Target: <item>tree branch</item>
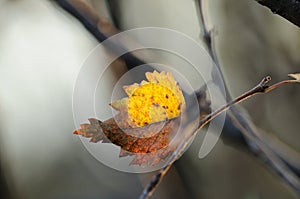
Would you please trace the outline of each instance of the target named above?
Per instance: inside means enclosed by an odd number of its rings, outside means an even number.
[[[100,42],[102,42],[111,36],[119,32],[108,20],[100,16],[95,12],[93,8],[89,7],[86,3],[80,0],[56,0],[55,2],[65,10],[80,21],[85,28]],[[125,54],[120,57],[124,60],[129,70],[137,66],[145,64],[145,62],[130,53]],[[111,43],[113,42],[108,41],[106,47],[114,52],[118,52],[122,49],[126,49],[127,48],[120,44]]]
[[[229,116],[232,122],[240,131],[240,132],[246,140],[249,148],[252,152],[267,160],[267,163],[278,173],[282,176],[284,180],[294,188],[299,195],[300,193],[300,162],[299,164],[300,157],[300,153],[294,150],[274,136],[269,135],[263,131],[258,129],[252,121],[246,118],[236,107],[232,107],[229,112]],[[218,68],[220,69],[220,65],[216,54],[214,50],[214,43],[213,37],[204,18],[204,3],[207,7],[208,0],[199,0],[195,2],[197,3],[200,25],[202,27],[204,44],[205,44],[207,49]],[[290,80],[282,81],[269,87],[264,91],[266,92],[270,91],[277,87],[287,83],[293,83],[293,81],[299,81],[299,75],[290,75],[295,80]],[[231,97],[225,84],[226,96],[230,101]]]
[[[233,107],[229,113],[231,120],[231,125],[234,124],[240,131],[240,132],[246,139],[251,151],[264,157],[268,160],[270,166],[275,170],[290,184],[297,190],[300,190],[299,178],[297,176],[297,171],[300,171],[300,166],[298,160],[300,160],[300,155],[288,146],[278,140],[274,137],[268,135],[262,131],[259,131],[253,123],[243,115],[240,112],[237,108]],[[104,19],[98,16],[94,11],[79,0],[58,0],[57,3],[63,8],[75,17],[90,31],[100,43],[110,36],[118,32],[116,28]],[[220,68],[214,48],[213,31],[208,30],[206,22],[204,18],[202,0],[197,1],[199,8],[199,17],[203,33],[203,41],[207,48],[209,53],[216,64]],[[148,196],[153,192],[159,183],[170,168],[173,162],[169,164],[161,170],[159,174],[154,177],[152,181],[144,191],[141,198]],[[144,63],[143,61],[131,54],[129,54],[122,57],[126,62],[129,69]],[[186,145],[182,143],[174,153],[172,160],[176,160],[181,150],[185,149]],[[289,82],[283,82],[268,88],[270,90]],[[108,46],[113,52],[121,46],[111,45],[113,46]],[[239,99],[236,102],[232,101],[228,107],[223,107],[224,110],[218,110],[221,112],[223,111],[233,104],[239,102]],[[204,125],[215,117],[211,115],[206,119],[206,123],[201,123]],[[227,98],[229,102],[230,98],[227,91]],[[277,1],[282,3],[284,1]],[[262,1],[256,0],[261,3]],[[294,3],[299,1],[295,0]],[[291,0],[287,0],[289,3]],[[241,99],[244,99],[244,95]]]
[[[281,16],[299,27],[300,27],[300,1],[298,0],[256,0],[258,3],[268,8],[275,14],[277,14]]]
[[[190,142],[196,133],[212,120],[222,113],[229,109],[230,107],[243,101],[257,94],[263,93],[267,93],[287,83],[300,83],[300,79],[285,80],[269,86],[267,84],[271,79],[271,77],[267,76],[256,86],[250,90],[231,101],[226,104],[215,111],[207,115],[205,118],[201,119],[198,127],[192,134],[188,135],[187,139],[181,142],[177,148],[170,157],[170,161],[169,164],[162,168],[158,174],[154,176],[150,183],[146,186],[139,199],[146,199],[150,197],[156,189],[161,181],[173,164],[180,156],[188,146]],[[258,139],[257,144],[259,145],[260,149],[268,158],[273,166],[276,167],[277,171],[284,175],[283,176],[295,189],[300,191],[300,184],[299,179],[295,176],[293,172],[289,171],[286,165],[269,149]],[[238,122],[239,127],[245,131],[248,131]]]

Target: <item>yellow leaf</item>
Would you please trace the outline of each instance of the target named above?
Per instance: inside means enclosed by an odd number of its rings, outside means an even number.
[[[127,121],[131,127],[141,127],[152,123],[159,122],[177,117],[178,117],[185,107],[185,103],[183,95],[178,83],[174,79],[171,73],[162,71],[161,73],[155,72],[147,72],[146,77],[148,81],[143,81],[139,84],[136,83],[128,86],[123,87],[128,97],[123,99],[112,102],[111,105],[114,108],[119,111],[127,111]]]

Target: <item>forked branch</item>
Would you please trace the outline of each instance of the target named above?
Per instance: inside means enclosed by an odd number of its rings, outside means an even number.
[[[198,127],[187,139],[180,143],[178,147],[173,153],[170,158],[170,163],[161,169],[158,174],[154,176],[150,183],[146,186],[139,199],[146,199],[150,197],[156,189],[161,181],[173,164],[185,150],[196,133],[212,120],[219,115],[230,108],[230,107],[243,101],[257,94],[267,93],[285,84],[290,83],[300,83],[300,74],[290,74],[289,76],[295,79],[284,80],[269,86],[268,83],[272,78],[269,76],[265,77],[259,84],[250,90],[243,94],[221,107],[215,111],[207,115],[205,118],[201,119]]]

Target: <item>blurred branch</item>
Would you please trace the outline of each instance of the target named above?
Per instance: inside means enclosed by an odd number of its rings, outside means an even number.
[[[281,16],[299,27],[300,27],[300,1],[298,0],[256,0],[258,3],[268,8],[275,14],[277,14]]]
[[[291,148],[287,145],[281,141],[275,136],[259,130],[251,120],[245,117],[245,114],[241,113],[247,111],[235,108],[237,107],[232,107],[229,112],[229,116],[233,124],[238,128],[245,139],[248,145],[249,149],[263,159],[266,159],[269,165],[282,176],[285,181],[289,184],[300,194],[300,181],[299,177],[300,173],[300,153]],[[211,31],[208,30],[208,26],[205,19],[204,13],[205,9],[207,11],[208,4],[208,0],[198,0],[197,3],[199,17],[203,33],[203,40],[206,47],[212,58],[219,69],[221,68],[216,54],[214,50],[213,36]],[[297,80],[285,80],[287,81],[282,81],[269,87],[268,90],[272,90],[283,84],[292,83],[288,81],[299,81]],[[231,98],[225,84],[226,96],[229,101]],[[230,133],[226,134],[230,139]],[[300,78],[290,75],[291,77],[296,78]]]
[[[102,42],[111,36],[120,32],[106,19],[100,16],[96,13],[94,9],[89,6],[84,2],[80,0],[56,0],[55,2],[65,10],[80,21],[85,28],[100,42]],[[124,60],[129,70],[137,66],[145,64],[146,63],[130,53],[125,54],[120,57]],[[106,47],[113,52],[128,52],[122,49],[127,49],[120,44],[113,43],[109,41]]]

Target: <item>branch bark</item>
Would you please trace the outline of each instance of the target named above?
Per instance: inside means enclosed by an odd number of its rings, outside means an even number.
[[[286,19],[297,26],[300,27],[300,1],[298,0],[256,0],[258,3],[268,8],[275,14],[277,14]]]

